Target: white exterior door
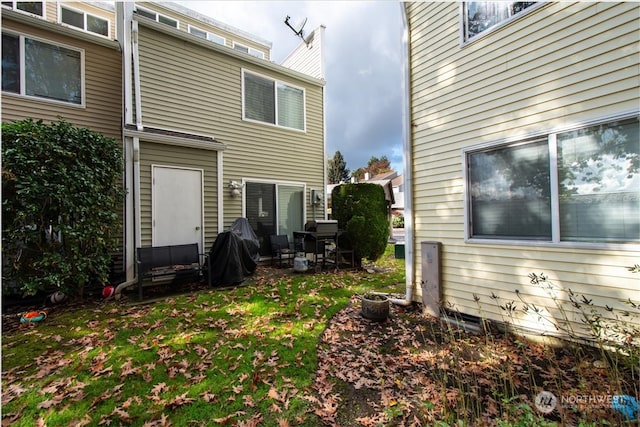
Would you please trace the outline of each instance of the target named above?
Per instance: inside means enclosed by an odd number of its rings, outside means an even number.
[[[189,169],[159,166],[153,165],[152,170],[152,199],[153,203],[152,218],[152,234],[153,246],[161,246],[194,243],[198,243],[200,253],[202,253],[203,243],[203,171],[199,169]]]

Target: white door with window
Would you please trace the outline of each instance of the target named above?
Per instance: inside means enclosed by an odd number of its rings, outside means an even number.
[[[158,246],[197,243],[202,254],[203,240],[203,170],[161,166],[153,165],[152,170],[152,234],[153,246]]]

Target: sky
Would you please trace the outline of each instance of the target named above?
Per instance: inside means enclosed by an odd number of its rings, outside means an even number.
[[[370,158],[386,156],[390,160],[392,169],[402,173],[402,47],[401,43],[402,27],[401,9],[398,2],[389,0],[373,1],[183,1],[177,2],[202,14],[272,42],[271,59],[279,64],[301,41],[284,22],[286,16],[291,16],[290,23],[300,22],[307,18],[303,33],[307,35],[321,25],[325,25],[326,117],[326,156],[331,159],[336,151],[340,151],[346,162],[346,167],[352,171],[367,165]]]

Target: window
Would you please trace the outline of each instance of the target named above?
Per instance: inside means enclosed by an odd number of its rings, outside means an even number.
[[[220,44],[225,46],[225,39],[222,37],[217,35],[198,28],[197,27],[189,26],[189,33],[201,38]]]
[[[83,104],[83,84],[82,80],[83,54],[82,50],[77,50],[22,36],[2,33],[2,91],[66,102],[80,105]]]
[[[225,38],[218,35],[212,33],[208,33],[207,35],[207,39],[211,41],[225,46],[226,42]]]
[[[544,137],[465,153],[468,171],[469,237],[473,238],[562,242],[619,243],[640,242],[640,135],[638,118],[634,118],[586,127],[566,132],[550,134]]]
[[[171,26],[178,29],[178,21],[174,19],[164,15],[162,15],[151,10],[143,8],[137,6],[136,9],[137,14],[151,19],[158,22]]]
[[[109,20],[89,14],[85,12],[72,9],[65,6],[61,6],[60,11],[60,22],[80,29],[89,32],[108,37],[109,35]]]
[[[239,44],[234,42],[233,47],[235,50],[252,55],[261,59],[264,59],[264,53],[256,49]]]
[[[538,2],[518,2],[491,1],[487,2],[463,2],[463,25],[464,41],[468,40],[481,33],[519,14],[537,3]]]
[[[266,77],[243,71],[243,118],[300,130],[304,130],[305,126],[304,90]]]
[[[2,4],[3,6],[29,13],[37,16],[44,17],[44,2],[31,2],[9,1],[3,1]]]

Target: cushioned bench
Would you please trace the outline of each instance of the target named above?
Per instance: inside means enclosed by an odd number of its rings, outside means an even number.
[[[151,279],[151,284],[155,281],[159,281],[154,285],[174,285],[182,283],[186,283],[200,279],[203,266],[200,261],[201,256],[198,250],[198,243],[167,246],[137,248],[138,287],[139,299],[143,300],[143,282],[147,279]]]

